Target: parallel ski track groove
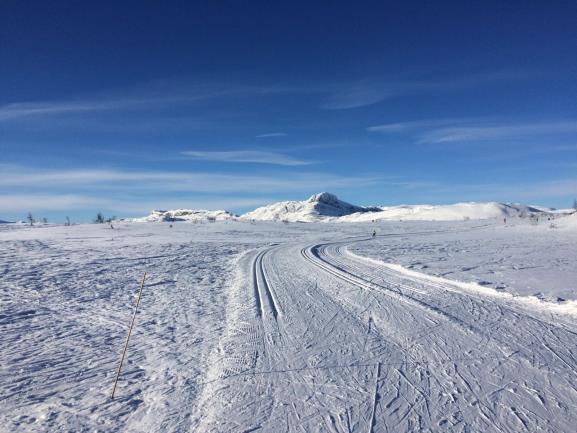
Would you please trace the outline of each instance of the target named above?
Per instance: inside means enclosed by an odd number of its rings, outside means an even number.
[[[470,332],[482,337],[489,337],[494,341],[505,346],[501,349],[513,350],[509,343],[497,338],[495,334],[489,334],[485,331],[451,314],[410,295],[407,291],[414,291],[415,288],[407,284],[389,281],[382,277],[381,281],[386,285],[374,283],[375,278],[369,281],[344,269],[351,268],[366,277],[370,277],[353,264],[343,262],[332,256],[332,263],[320,255],[327,255],[326,250],[329,246],[335,246],[343,242],[333,242],[329,243],[312,245],[302,249],[301,254],[310,262],[341,279],[357,286],[368,290],[385,291],[396,299],[412,304],[448,321],[456,325],[461,331]],[[565,327],[536,318],[530,314],[518,311],[516,309],[499,305],[495,302],[487,301],[492,305],[502,310],[508,311],[515,316],[521,315],[530,320],[536,325],[550,332],[552,328],[575,335],[576,333]],[[532,357],[527,348],[518,348],[514,349],[527,360],[531,361]],[[434,282],[430,285],[441,290],[448,290],[442,284]],[[568,366],[567,362],[555,352],[555,355],[561,359],[562,363]],[[356,242],[370,240],[370,238],[363,238],[351,242]],[[577,369],[572,368],[572,373],[577,374]],[[386,270],[388,274],[392,274],[391,270]],[[335,249],[340,253],[340,246]],[[428,284],[428,281],[418,283]],[[399,290],[394,290],[394,286]]]

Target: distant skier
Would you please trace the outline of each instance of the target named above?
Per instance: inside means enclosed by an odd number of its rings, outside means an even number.
[[[376,237],[376,230],[373,230],[372,236],[373,238]]]

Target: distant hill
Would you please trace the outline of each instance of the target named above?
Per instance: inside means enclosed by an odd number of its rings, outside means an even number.
[[[467,219],[476,220],[513,217],[524,217],[533,215],[546,214],[547,210],[530,206],[515,204],[507,204],[495,202],[486,202],[482,203],[470,202],[468,203],[460,203],[448,205],[408,205],[402,206],[382,207],[379,212],[367,214],[353,214],[342,218],[342,222],[355,222],[377,220],[412,220],[445,221],[465,220]]]
[[[214,211],[208,210],[184,209],[178,209],[174,210],[155,210],[149,215],[145,217],[139,218],[128,219],[128,221],[137,222],[175,222],[179,221],[196,222],[218,221],[234,219],[238,217],[237,216],[225,210],[218,210]]]
[[[287,201],[279,202],[258,208],[241,216],[242,219],[259,220],[281,220],[293,222],[310,222],[339,217],[356,213],[362,213],[381,210],[374,207],[369,208],[353,205],[340,200],[333,194],[325,192],[313,195],[309,199],[302,201]]]
[[[309,222],[318,221],[349,222],[358,222],[378,220],[417,220],[446,221],[470,219],[474,220],[520,216],[527,216],[547,213],[547,209],[515,204],[507,204],[494,202],[482,203],[461,203],[449,205],[409,205],[386,207],[365,207],[354,205],[341,201],[333,194],[325,192],[311,196],[307,201],[284,201],[264,206],[242,215],[242,219],[261,220],[276,220]]]
[[[405,221],[448,221],[493,219],[517,217],[546,216],[561,216],[570,214],[573,210],[557,210],[543,207],[493,202],[473,202],[444,205],[421,205],[375,206],[365,207],[348,203],[341,200],[335,195],[327,192],[321,192],[301,201],[283,201],[274,203],[258,208],[239,217],[233,213],[223,210],[200,210],[192,209],[156,210],[146,217],[130,219],[126,221],[141,222],[180,221],[195,222],[231,220],[241,219],[246,220],[300,222],[367,222],[380,220]]]

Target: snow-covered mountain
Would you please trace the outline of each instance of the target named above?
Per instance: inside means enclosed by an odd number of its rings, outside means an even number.
[[[257,220],[279,220],[293,222],[311,222],[325,220],[344,216],[355,213],[360,214],[368,212],[381,210],[374,207],[369,208],[353,205],[338,199],[335,195],[325,192],[313,195],[309,199],[302,201],[287,201],[279,202],[258,208],[241,216],[242,219]]]
[[[480,203],[474,202],[445,205],[410,205],[373,207],[365,207],[351,204],[338,199],[336,195],[326,192],[322,192],[302,201],[282,201],[258,208],[239,217],[225,210],[212,211],[208,210],[183,209],[169,210],[157,210],[145,217],[131,219],[127,221],[140,222],[181,221],[196,222],[230,220],[234,219],[295,222],[367,222],[380,220],[407,221],[446,221],[496,219],[517,217],[546,216],[556,217],[568,214],[573,210],[556,210],[542,207],[494,202],[486,202]]]
[[[469,219],[473,220],[515,217],[527,217],[533,215],[547,214],[553,210],[517,204],[507,204],[495,202],[481,203],[460,203],[449,205],[409,205],[386,207],[365,207],[349,204],[338,199],[335,195],[326,192],[311,196],[307,201],[287,201],[270,204],[245,214],[240,218],[255,220],[279,220],[293,222],[297,221],[304,222],[324,221],[339,222],[364,222],[376,220],[409,220],[452,221]]]
[[[495,202],[478,203],[474,202],[460,203],[449,205],[409,205],[386,207],[382,207],[379,212],[363,213],[356,213],[340,218],[341,222],[357,222],[377,220],[416,220],[439,221],[450,221],[470,219],[474,220],[515,217],[527,217],[532,215],[547,214],[549,210],[518,204],[507,204]]]
[[[149,215],[145,217],[131,219],[128,221],[137,222],[168,222],[179,221],[196,222],[217,221],[228,220],[237,218],[237,216],[225,210],[215,210],[179,209],[174,210],[155,210]]]

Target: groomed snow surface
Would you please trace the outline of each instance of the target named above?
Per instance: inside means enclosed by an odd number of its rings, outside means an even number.
[[[513,217],[479,221],[298,224],[228,219],[211,223],[164,222],[146,223],[117,222],[112,230],[108,225],[38,226],[3,224],[0,228],[0,432],[442,432],[575,432],[577,416],[577,214],[552,221]],[[148,277],[115,400],[109,398],[140,280],[146,270]]]

